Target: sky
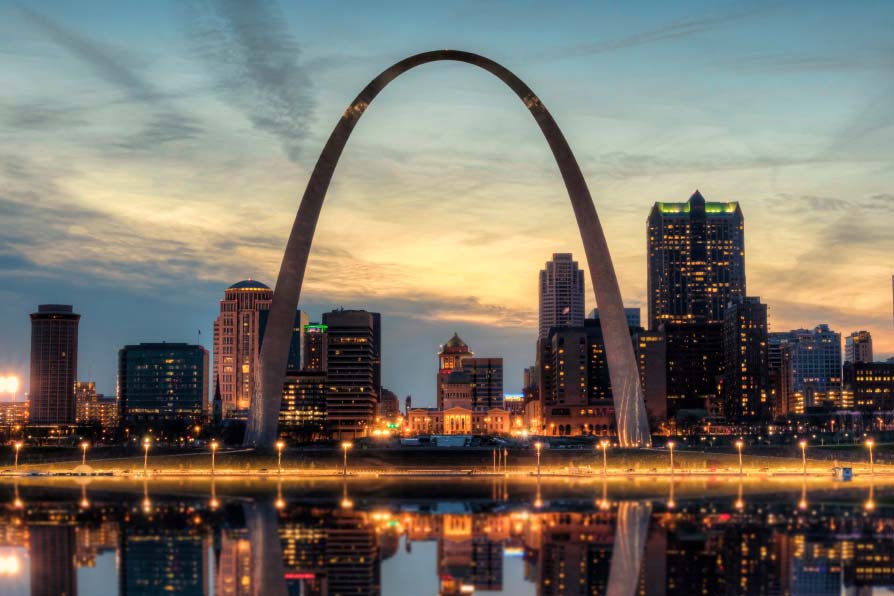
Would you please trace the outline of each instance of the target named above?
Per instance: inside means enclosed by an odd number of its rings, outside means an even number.
[[[708,201],[739,201],[745,216],[747,292],[769,304],[771,332],[827,323],[843,334],[865,328],[873,334],[877,360],[893,355],[892,276],[894,265],[894,5],[889,2],[548,2],[494,1],[419,3],[208,0],[195,2],[0,2],[0,373],[20,375],[27,390],[31,314],[39,303],[71,303],[81,315],[78,378],[97,381],[98,391],[114,395],[117,351],[123,344],[162,340],[210,343],[212,325],[225,287],[248,276],[273,285],[286,240],[311,169],[337,119],[363,86],[387,66],[418,51],[447,48],[478,52],[509,67],[535,91],[562,128],[584,172],[607,237],[626,305],[646,308],[646,217],[654,201],[684,201],[698,188]],[[555,162],[525,106],[493,76],[464,64],[435,63],[410,71],[384,90],[360,121],[339,163],[317,229],[300,304],[315,320],[332,307],[365,308],[383,313],[383,379],[389,389],[433,406],[438,349],[456,330],[477,355],[505,358],[505,391],[518,391],[535,352],[538,272],[555,251],[583,257],[581,240]],[[587,278],[587,310],[596,306]]]

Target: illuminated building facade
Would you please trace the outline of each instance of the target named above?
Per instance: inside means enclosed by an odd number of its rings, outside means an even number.
[[[768,335],[767,306],[755,297],[735,298],[728,304],[724,313],[723,334],[723,377],[722,390],[723,413],[728,421],[747,421],[765,419],[770,417],[768,363]]]
[[[439,365],[436,382],[437,400],[437,409],[444,409],[442,384],[446,378],[450,373],[463,369],[463,361],[474,356],[466,343],[455,333],[442,347],[438,355],[439,361]]]
[[[380,376],[380,349],[376,344],[376,339],[381,337],[379,314],[360,310],[348,310],[340,309],[323,314],[322,321],[327,327],[327,413],[330,432],[337,438],[349,438],[365,436],[372,430],[380,388],[376,381]]]
[[[21,402],[0,402],[0,429],[7,432],[24,426],[28,424],[29,402],[23,401]]]
[[[71,425],[75,423],[75,404],[74,389],[77,372],[79,314],[74,313],[72,305],[39,305],[37,312],[30,315],[32,325],[31,346],[29,406],[29,424],[34,425]]]
[[[796,394],[795,400],[802,399],[804,408],[826,405],[840,406],[847,404],[841,404],[842,382],[842,368],[841,335],[831,330],[828,325],[822,324],[811,330],[800,329],[780,334],[773,334],[777,341],[787,343],[792,346],[793,389]]]
[[[894,409],[894,362],[846,362],[844,366],[844,378],[845,392],[851,393],[853,397],[853,405],[858,409],[872,411],[882,411]]]
[[[845,354],[844,361],[853,363],[862,362],[873,362],[873,347],[871,333],[862,329],[861,331],[855,331],[845,338]]]
[[[320,439],[326,437],[327,421],[327,378],[325,373],[314,371],[291,371],[286,374],[284,383],[279,424],[280,433],[287,436],[292,436],[305,440],[311,440]]]
[[[414,408],[409,410],[404,430],[405,434],[412,436],[417,435],[437,434],[454,435],[509,435],[513,430],[510,413],[503,408],[493,408],[489,410],[472,410],[466,407],[455,406],[442,410],[431,408]]]
[[[261,328],[261,311],[269,311],[273,292],[266,284],[250,279],[235,283],[225,290],[224,298],[220,302],[220,314],[214,323],[213,338],[214,378],[219,381],[223,413],[224,417],[243,416],[248,410],[255,387],[255,380],[260,348]]]
[[[648,218],[648,275],[649,329],[656,330],[661,323],[722,322],[724,307],[731,299],[745,295],[744,219],[738,202],[707,202],[697,190],[686,203],[655,203]]]
[[[538,339],[545,339],[552,328],[582,326],[584,319],[584,295],[585,289],[584,274],[570,253],[554,253],[551,261],[547,262],[539,275],[539,332]]]
[[[79,381],[75,385],[76,407],[76,423],[81,424],[97,424],[104,429],[113,429],[118,427],[119,421],[119,408],[118,400],[113,397],[108,397],[96,393],[95,382]]]
[[[118,367],[118,385],[121,422],[125,425],[137,423],[171,420],[200,420],[208,402],[208,378],[209,358],[207,350],[202,346],[183,343],[163,343],[128,345],[119,350]]]
[[[640,381],[642,385],[650,421],[657,424],[667,419],[667,378],[666,369],[667,347],[666,338],[664,332],[658,331],[646,331],[641,329],[634,334],[635,349],[640,373]]]

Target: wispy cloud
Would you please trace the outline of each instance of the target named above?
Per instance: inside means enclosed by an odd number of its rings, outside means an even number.
[[[313,111],[313,98],[310,92],[310,79],[305,69],[299,62],[299,45],[289,31],[284,16],[275,3],[264,0],[208,0],[184,7],[187,32],[193,45],[229,102],[244,112],[254,127],[277,138],[290,160],[297,161],[301,154],[301,145],[308,133],[308,127]]]
[[[127,99],[150,109],[143,130],[136,133],[125,133],[124,138],[114,141],[111,146],[133,150],[154,150],[162,144],[195,138],[201,133],[202,127],[197,119],[174,106],[168,95],[139,73],[139,65],[125,53],[97,42],[26,6],[19,5],[18,10],[35,28],[91,70],[94,75],[125,95]],[[25,127],[46,126],[46,118],[53,115],[57,121],[61,114],[32,112],[30,117],[20,118],[15,124]]]
[[[654,28],[611,40],[576,45],[543,54],[545,58],[561,58],[592,55],[600,54],[633,47],[686,38],[709,31],[732,25],[746,19],[750,19],[766,12],[770,7],[766,5],[760,5],[744,10],[736,10],[723,12],[704,17],[684,19],[679,20]]]

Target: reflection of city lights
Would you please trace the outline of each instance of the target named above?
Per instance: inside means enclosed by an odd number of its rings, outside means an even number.
[[[280,510],[284,509],[286,504],[284,500],[281,498],[277,498],[274,503],[275,508],[279,510]]]
[[[347,509],[353,507],[353,501],[352,501],[348,498],[343,498],[340,504],[342,508]]]
[[[216,497],[212,497],[209,502],[209,507],[213,510],[217,509],[220,505],[219,501]]]
[[[143,499],[142,504],[142,508],[144,513],[148,513],[151,512],[151,504],[152,506],[151,500],[147,497]]]
[[[21,559],[17,553],[0,553],[0,577],[7,576],[17,576],[21,574],[23,565]]]
[[[16,497],[13,502],[13,507],[16,509],[21,509],[25,506],[23,502],[20,498]]]
[[[798,505],[799,509],[803,510],[807,510],[808,504],[806,499],[802,498],[799,502]]]
[[[870,499],[865,502],[864,507],[866,511],[873,511],[875,508],[875,504],[874,500]]]

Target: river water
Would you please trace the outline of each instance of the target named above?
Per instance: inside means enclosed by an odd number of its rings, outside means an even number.
[[[537,595],[732,594],[852,595],[893,594],[894,580],[894,485],[880,480],[839,483],[824,479],[661,479],[623,480],[535,478],[273,479],[91,480],[77,478],[3,480],[0,484],[0,595],[141,595],[145,594],[234,595],[382,595],[409,596],[475,594]]]

